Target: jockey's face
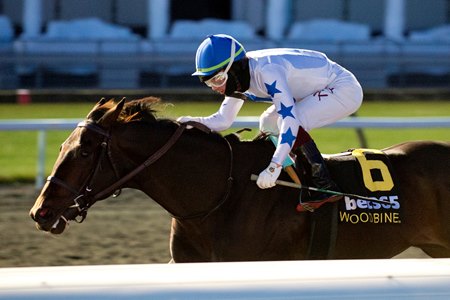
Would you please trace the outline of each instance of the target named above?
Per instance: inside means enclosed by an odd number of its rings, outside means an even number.
[[[224,94],[225,92],[226,86],[225,82],[222,86],[216,87],[211,87],[212,90],[221,94]]]
[[[223,71],[225,70],[222,70],[215,74],[216,75],[200,78],[200,80],[213,90],[221,94],[225,93],[227,78],[228,80],[228,74]]]

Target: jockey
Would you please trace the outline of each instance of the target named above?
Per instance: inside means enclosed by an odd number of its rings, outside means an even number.
[[[355,112],[361,106],[363,95],[362,88],[353,74],[330,59],[323,53],[309,50],[284,48],[259,50],[246,52],[243,46],[233,37],[223,34],[215,34],[207,37],[199,46],[196,55],[196,71],[191,75],[196,76],[211,89],[226,96],[218,111],[207,117],[196,117],[186,116],[178,118],[178,122],[197,121],[216,131],[226,130],[231,126],[243,104],[246,100],[268,102],[272,104],[260,116],[260,131],[278,135],[277,146],[270,163],[259,175],[257,184],[261,189],[272,188],[280,174],[283,162],[291,151],[298,156],[303,155],[311,166],[312,172],[312,183],[317,188],[338,191],[340,190],[331,178],[321,154],[308,131],[330,124]],[[339,200],[340,196],[317,192],[308,201],[309,207],[317,208],[324,203]]]

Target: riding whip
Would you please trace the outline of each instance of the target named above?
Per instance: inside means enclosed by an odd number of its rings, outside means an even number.
[[[384,204],[392,204],[388,201],[385,201],[374,198],[367,197],[359,195],[334,191],[307,186],[300,184],[281,180],[277,180],[274,182],[278,185],[295,188],[325,193],[342,196],[346,196],[356,198],[373,202],[376,202]],[[258,176],[252,173],[251,178],[252,181],[256,181],[258,178]]]

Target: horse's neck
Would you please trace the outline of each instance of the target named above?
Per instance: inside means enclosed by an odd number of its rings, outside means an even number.
[[[227,181],[231,164],[231,153],[225,141],[217,136],[209,137],[205,134],[186,131],[159,159],[142,171],[135,179],[138,188],[144,192],[172,214],[181,217],[199,215],[211,209],[220,202],[227,191]],[[144,132],[134,138],[142,142],[132,148],[136,151],[140,149],[139,159],[143,161],[162,147],[170,138],[174,134],[173,130],[150,129],[148,132]]]

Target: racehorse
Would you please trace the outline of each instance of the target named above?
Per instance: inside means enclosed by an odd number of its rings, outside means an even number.
[[[30,212],[40,230],[61,234],[70,220],[83,221],[89,208],[97,201],[106,199],[124,187],[141,190],[159,204],[173,216],[170,240],[170,249],[173,262],[200,262],[278,260],[306,260],[311,228],[310,218],[316,213],[296,212],[299,190],[278,185],[274,188],[263,190],[250,180],[251,174],[257,174],[266,166],[274,150],[273,143],[264,139],[242,141],[234,135],[223,136],[193,123],[183,124],[156,116],[157,98],[150,97],[128,102],[102,99],[62,144],[58,158],[48,179]],[[333,259],[391,258],[411,246],[419,247],[429,256],[437,258],[450,257],[450,142],[411,141],[384,149],[398,177],[400,193],[403,200],[404,212],[401,224],[376,225],[370,224],[338,224]],[[332,175],[339,184],[351,179],[340,173],[339,162],[330,157],[327,161]],[[288,180],[288,176],[283,173],[279,179]]]

